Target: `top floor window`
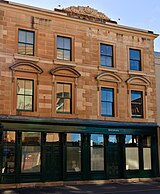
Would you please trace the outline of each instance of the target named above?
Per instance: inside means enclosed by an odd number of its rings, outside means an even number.
[[[30,31],[24,30],[19,29],[18,34],[18,53],[24,55],[28,55],[33,56],[34,54],[34,32]]]
[[[71,51],[72,45],[71,47],[72,43],[71,38],[59,36],[57,38],[57,59],[64,60],[66,60],[71,61],[72,59],[72,49]]]
[[[130,70],[141,71],[141,51],[139,50],[133,49],[129,49],[130,59]]]
[[[102,66],[113,67],[113,46],[111,45],[104,44],[100,44],[100,62]]]

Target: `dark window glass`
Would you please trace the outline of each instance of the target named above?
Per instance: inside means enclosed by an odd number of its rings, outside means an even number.
[[[41,133],[39,132],[22,132],[22,148],[21,165],[21,172],[24,173],[29,173],[40,172],[41,160]]]
[[[140,91],[131,91],[131,105],[132,117],[135,118],[143,118],[143,101],[142,92]]]
[[[113,65],[113,46],[111,45],[100,44],[100,57],[101,65],[104,66],[112,67]]]
[[[57,83],[57,87],[56,100],[56,112],[59,113],[72,113],[72,98],[71,91],[72,89],[71,84]]]
[[[110,88],[101,88],[101,115],[105,116],[109,116],[113,117],[114,115],[114,89]]]
[[[72,133],[67,133],[67,172],[80,172],[81,170],[81,136],[80,134]]]
[[[17,110],[26,111],[33,111],[33,80],[29,80],[17,79]]]
[[[71,43],[71,38],[64,37],[58,36],[57,39],[57,59],[66,60],[71,61],[72,59]]]
[[[18,53],[24,55],[29,55],[33,56],[34,54],[34,32],[29,31],[25,30],[19,30],[18,33]]]
[[[3,145],[3,152],[2,169],[2,173],[7,173],[7,174],[9,173],[10,174],[15,172],[15,144],[16,136],[15,132],[11,131],[4,131],[3,134],[3,139],[2,137]]]
[[[141,54],[140,50],[131,49],[129,50],[130,52],[130,70],[142,71],[141,70]]]

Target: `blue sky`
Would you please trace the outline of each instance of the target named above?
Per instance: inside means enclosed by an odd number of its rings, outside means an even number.
[[[61,8],[63,8],[74,5],[89,6],[102,12],[106,15],[113,20],[118,21],[119,24],[138,28],[148,30],[150,30],[157,34],[160,34],[160,0],[151,0],[153,1],[145,0],[109,0],[56,0],[47,0],[43,1],[35,0],[12,0],[10,1],[34,6],[52,10],[55,8],[58,8],[58,5],[61,5]],[[155,41],[155,51],[159,51],[160,53],[160,37],[158,37]]]

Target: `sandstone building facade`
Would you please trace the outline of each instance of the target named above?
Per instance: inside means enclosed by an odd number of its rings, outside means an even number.
[[[72,6],[65,9],[56,9],[52,11],[5,1],[0,1],[0,122],[1,126],[0,135],[0,183],[42,181],[73,180],[106,179],[136,177],[147,177],[158,176],[156,105],[154,51],[154,39],[158,36],[152,32],[120,25],[110,19],[102,13],[89,7],[80,6],[76,7]]]

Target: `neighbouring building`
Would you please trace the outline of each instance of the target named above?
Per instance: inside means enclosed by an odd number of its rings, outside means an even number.
[[[57,9],[53,11],[1,0],[0,5],[0,183],[10,183],[42,181],[107,179],[139,177],[156,177],[159,172],[158,161],[156,95],[156,86],[154,56],[154,39],[158,36],[151,31],[119,25],[102,13],[89,7],[73,6],[63,9]]]

